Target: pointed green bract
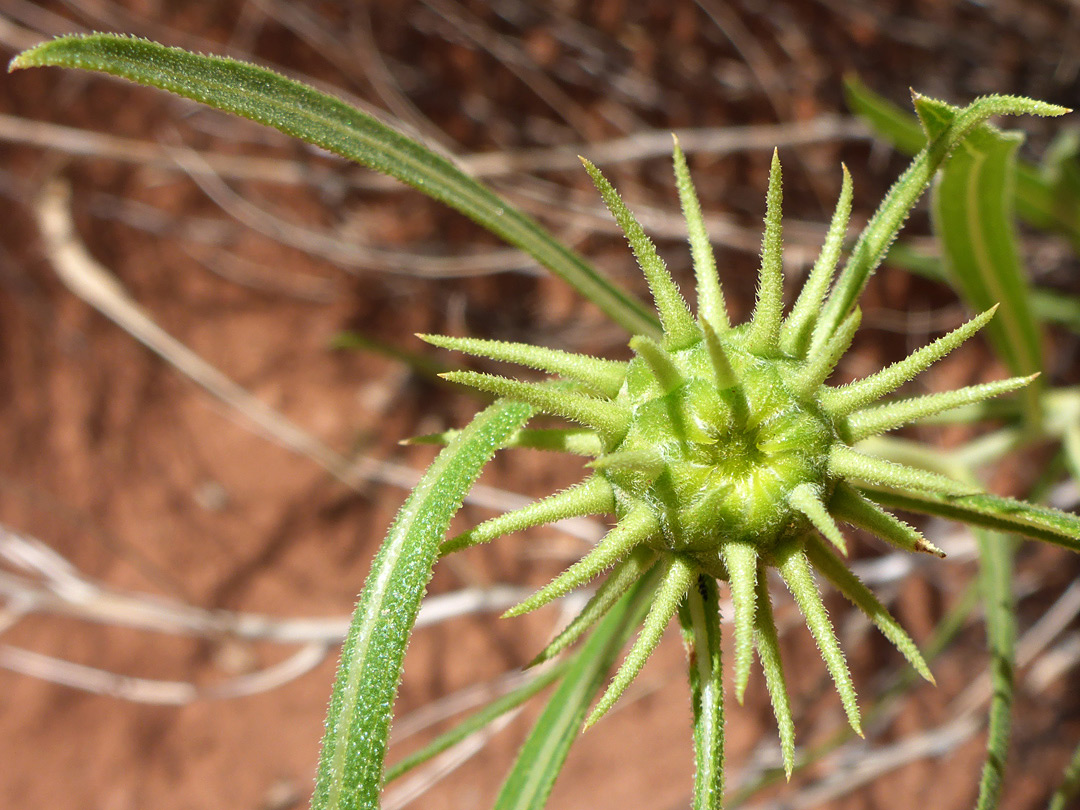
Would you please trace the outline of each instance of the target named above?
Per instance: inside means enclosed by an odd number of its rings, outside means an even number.
[[[779,642],[764,567],[760,562],[756,586],[757,610],[755,617],[755,641],[774,713],[777,722],[786,777],[790,779],[794,766],[794,726],[780,652]]]
[[[469,338],[455,338],[436,335],[417,334],[421,340],[436,346],[469,354],[517,364],[559,375],[588,386],[607,397],[615,396],[625,380],[626,364],[558,350],[539,347],[528,344]]]
[[[824,346],[821,352],[809,359],[799,375],[793,383],[793,387],[799,396],[806,397],[816,393],[829,377],[839,360],[850,346],[861,322],[861,311],[857,306],[840,326],[832,337]]]
[[[623,470],[641,473],[653,480],[664,470],[664,457],[657,451],[650,448],[637,448],[623,451],[616,451],[605,454],[586,465],[597,470],[607,470],[612,471]]]
[[[603,451],[603,444],[595,431],[587,428],[563,428],[559,429],[524,429],[516,431],[504,441],[500,449],[523,448],[562,452],[574,455],[589,457],[599,456]],[[401,445],[445,445],[455,437],[460,431],[455,428],[441,432],[416,436],[401,440]]]
[[[646,548],[639,548],[634,550],[626,560],[618,564],[599,587],[582,610],[563,631],[562,630],[528,666],[532,667],[550,659],[569,647],[602,618],[635,583],[646,575],[655,563],[658,556],[656,552]]]
[[[995,306],[907,357],[868,377],[838,388],[829,390],[821,396],[822,405],[836,418],[847,415],[892,392],[944,357],[978,331],[992,318],[997,307]]]
[[[643,336],[635,336],[629,343],[630,348],[639,356],[647,362],[656,378],[660,384],[664,393],[668,393],[679,387],[685,381],[669,355],[662,347],[650,338]]]
[[[595,431],[586,428],[551,429],[523,429],[515,432],[504,444],[503,448],[526,448],[562,452],[578,456],[595,457],[603,453],[603,444]]]
[[[613,512],[615,507],[614,494],[610,484],[600,476],[594,476],[571,488],[528,505],[518,510],[502,514],[444,542],[439,552],[443,555],[488,542],[504,535],[569,518]]]
[[[749,407],[744,389],[739,385],[735,373],[722,342],[718,336],[708,323],[703,321],[701,325],[713,378],[718,391],[722,393],[732,410],[732,415],[736,420],[743,421],[747,419]]]
[[[820,494],[816,488],[809,484],[801,484],[791,491],[789,498],[789,502],[809,519],[816,529],[831,542],[846,556],[848,553],[845,539],[841,531],[821,500]]]
[[[445,379],[529,404],[544,412],[563,417],[595,429],[606,436],[618,437],[625,434],[630,417],[621,408],[610,401],[540,383],[529,383],[489,374],[466,371],[455,371],[439,375]]]
[[[774,151],[770,170],[758,292],[756,306],[751,320],[748,345],[751,351],[761,354],[774,354],[778,347],[783,301],[783,251],[781,218],[782,212],[782,176],[778,153]]]
[[[733,368],[721,341],[715,331],[708,322],[702,322],[701,324],[715,383],[718,390],[723,391],[736,387],[738,382],[734,372]]]
[[[847,422],[850,441],[857,441],[897,428],[914,421],[965,405],[972,404],[1022,388],[1039,376],[1035,374],[1024,377],[1016,377],[984,384],[975,385],[951,391],[917,397],[866,408],[849,416]]]
[[[647,280],[659,313],[664,332],[665,346],[675,349],[685,348],[697,340],[699,336],[692,317],[667,268],[640,224],[627,207],[610,183],[592,163],[582,157],[582,162],[612,215],[623,232]]]
[[[598,544],[591,552],[574,564],[554,580],[520,603],[504,613],[504,617],[511,617],[530,612],[558,598],[583,585],[600,574],[660,530],[653,513],[646,507],[640,506],[621,520]]]
[[[831,473],[842,478],[854,479],[887,486],[902,490],[930,491],[954,496],[971,495],[979,490],[971,485],[958,482],[939,474],[895,463],[861,453],[838,443],[829,452],[829,468]]]
[[[667,564],[668,568],[658,588],[651,608],[646,618],[640,635],[599,702],[585,722],[585,728],[592,726],[608,711],[638,674],[649,656],[654,650],[696,575],[696,569],[692,562],[679,555],[671,555]]]
[[[744,542],[727,542],[720,547],[721,555],[728,573],[734,610],[735,636],[735,687],[737,700],[742,704],[749,679],[753,655],[753,641],[754,619],[756,604],[755,589],[758,567],[758,554],[752,544]]]
[[[934,679],[917,646],[869,589],[838,559],[822,544],[814,538],[809,538],[806,545],[806,552],[811,563],[850,601],[866,615],[882,633],[901,653],[921,676],[933,684]]]
[[[862,737],[862,732],[856,695],[847,666],[813,577],[804,550],[789,547],[782,555],[777,566],[781,575],[796,601],[814,638],[833,679],[851,727]]]
[[[679,145],[678,138],[673,135],[674,141],[673,162],[677,188],[683,213],[688,226],[688,237],[697,286],[697,303],[698,317],[709,324],[714,330],[723,331],[731,327],[716,266],[715,258],[705,225],[698,197],[690,176],[685,157]]]
[[[841,191],[822,249],[791,311],[782,328],[781,347],[784,352],[799,357],[805,357],[808,348],[812,331],[817,321],[819,311],[824,300],[841,252],[851,212],[853,193],[852,180],[846,166],[842,166],[843,177]]]
[[[839,483],[830,502],[830,509],[838,518],[870,532],[898,549],[911,552],[926,552],[944,559],[945,553],[929,541],[918,531],[889,513],[845,483]]]

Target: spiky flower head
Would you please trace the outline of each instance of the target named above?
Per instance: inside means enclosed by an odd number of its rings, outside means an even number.
[[[445,377],[579,423],[580,429],[520,431],[512,444],[562,450],[591,457],[592,474],[575,487],[484,523],[446,542],[444,553],[478,544],[511,532],[575,516],[614,514],[617,523],[592,551],[507,614],[517,615],[537,608],[612,569],[579,616],[537,658],[554,656],[586,632],[637,580],[659,566],[659,585],[640,635],[586,724],[592,724],[611,707],[641,668],[699,575],[728,582],[734,607],[736,696],[742,701],[756,646],[779,725],[785,765],[790,775],[795,744],[766,578],[767,568],[775,568],[792,593],[830,671],[853,729],[861,731],[853,684],[811,571],[816,569],[868,617],[926,679],[933,680],[913,641],[829,546],[847,554],[840,521],[865,529],[900,549],[943,555],[913,528],[897,519],[852,485],[861,483],[951,495],[970,494],[973,488],[937,474],[892,463],[858,451],[856,442],[919,418],[1020,388],[1032,378],[1015,378],[944,393],[876,404],[978,331],[994,313],[992,309],[876,374],[837,388],[825,383],[859,327],[859,310],[840,311],[826,300],[850,214],[853,185],[845,168],[839,200],[822,251],[792,309],[784,318],[782,295],[781,170],[774,152],[770,174],[757,301],[750,322],[731,326],[697,197],[677,141],[674,152],[675,178],[687,225],[697,284],[697,315],[691,312],[642,227],[607,180],[586,160],[584,165],[626,237],[649,284],[663,331],[630,339],[634,359],[619,362],[501,341],[423,336],[430,344],[551,372],[562,380],[534,383],[474,372],[451,372]]]

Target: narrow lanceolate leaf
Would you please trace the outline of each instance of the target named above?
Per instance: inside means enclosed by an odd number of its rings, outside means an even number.
[[[998,806],[1003,783],[1009,745],[1014,687],[1016,624],[1015,601],[1013,596],[1012,567],[1012,545],[1007,537],[992,532],[978,531],[974,533],[979,547],[980,583],[986,617],[988,647],[992,658],[991,671],[992,695],[989,716],[986,759],[981,775],[976,810],[995,810]]]
[[[591,162],[582,158],[583,164],[626,238],[649,285],[663,326],[665,347],[676,349],[681,349],[693,344],[700,337],[686,304],[652,241],[645,233],[641,225],[610,183]]]
[[[845,539],[839,527],[821,500],[820,492],[813,485],[804,483],[794,488],[788,497],[789,503],[809,519],[816,529],[839,549],[846,557],[848,553]]]
[[[631,511],[600,541],[594,549],[551,582],[505,613],[505,617],[518,616],[536,609],[586,583],[597,576],[650,537],[659,532],[660,528],[652,511],[647,505],[640,505]]]
[[[606,480],[598,476],[594,476],[575,486],[554,495],[532,503],[520,509],[497,516],[444,542],[440,548],[440,554],[444,555],[477,545],[489,542],[504,535],[569,518],[614,512],[615,503],[613,489]]]
[[[934,679],[919,650],[913,641],[875,596],[831,551],[815,538],[811,537],[807,542],[806,551],[811,563],[824,576],[850,601],[869,618],[882,633],[904,656],[918,673],[926,680],[934,684]]]
[[[907,491],[930,491],[952,496],[970,495],[978,489],[969,484],[961,483],[940,474],[888,461],[861,453],[843,445],[835,444],[829,454],[829,469],[836,476],[847,479],[854,479]]]
[[[883,509],[846,483],[841,482],[837,485],[830,503],[830,511],[842,520],[870,532],[898,549],[911,552],[925,552],[944,558],[946,554],[925,538],[913,527]]]
[[[901,493],[874,488],[869,493],[873,499],[886,506],[943,517],[997,531],[1017,533],[1080,553],[1080,516],[1047,507],[989,494],[978,494],[950,498],[930,492],[907,492]]]
[[[695,767],[693,810],[722,810],[724,794],[724,718],[721,635],[718,591],[715,579],[701,574],[690,587],[679,609],[684,638],[689,658],[688,666],[692,700]]]
[[[595,429],[609,438],[618,438],[625,434],[630,416],[619,406],[608,400],[582,394],[544,383],[529,383],[489,374],[467,371],[453,371],[439,375],[445,379],[495,394],[506,398],[529,403],[541,411],[560,416]]]
[[[850,311],[872,273],[877,269],[911,210],[942,163],[970,132],[992,116],[1001,114],[1055,116],[1069,112],[1066,108],[1018,97],[994,95],[980,98],[963,108],[946,129],[928,142],[893,186],[861,234],[827,302],[812,339],[812,348],[820,345]]]
[[[793,546],[783,552],[777,568],[800,608],[833,679],[851,727],[862,737],[861,725],[855,692],[848,669],[804,552]]]
[[[203,56],[140,39],[106,34],[61,37],[24,52],[11,61],[9,69],[54,66],[94,70],[167,91],[266,125],[401,180],[429,196],[456,209],[507,242],[519,248],[566,281],[632,333],[656,333],[656,325],[650,313],[603,277],[585,261],[546,232],[540,225],[442,157],[372,117],[327,94],[263,68],[226,58]]]
[[[837,363],[850,346],[861,322],[861,310],[856,306],[833,335],[825,344],[820,352],[809,359],[797,378],[793,381],[792,386],[797,395],[804,397],[816,394],[831,374]]]
[[[614,397],[621,387],[626,375],[626,363],[611,361],[584,355],[519,343],[469,338],[455,338],[437,335],[417,334],[421,340],[436,346],[469,354],[517,364],[559,375],[587,386],[606,397]]]
[[[823,393],[821,397],[822,406],[837,419],[860,409],[895,390],[944,357],[981,329],[994,316],[996,305],[956,329],[917,350],[907,357],[870,376]]]
[[[669,558],[664,575],[659,585],[654,599],[639,636],[604,694],[585,722],[585,728],[592,726],[610,709],[638,674],[646,661],[658,644],[663,634],[696,576],[696,568],[694,563],[680,555],[672,554]]]
[[[757,300],[752,317],[747,344],[751,351],[766,354],[774,352],[778,349],[783,303],[783,243],[781,217],[782,213],[782,175],[778,153],[774,150],[770,171]]]
[[[995,349],[1015,375],[1030,375],[1043,371],[1040,330],[1030,302],[1030,287],[1016,244],[1013,207],[1017,150],[1024,137],[1021,133],[1007,133],[987,125],[977,128],[943,165],[932,196],[932,223],[942,246],[945,268],[971,308],[982,311],[1000,301],[1001,309],[986,333]],[[919,105],[922,119],[935,114],[946,121],[957,114],[957,108],[939,102]],[[1023,397],[1028,420],[1039,419],[1039,386],[1033,386]]]
[[[318,810],[355,810],[378,807],[390,721],[405,649],[444,532],[482,468],[509,433],[520,426],[532,413],[528,406],[500,401],[480,413],[433,462],[403,505],[373,563],[350,626],[331,699],[312,806]]]
[[[493,810],[542,810],[573,743],[580,735],[583,718],[624,643],[642,619],[649,606],[656,579],[651,575],[637,583],[603,619],[579,651],[574,654],[560,683],[521,749],[513,767],[496,800]]]
[[[520,706],[559,678],[566,670],[568,662],[559,662],[539,673],[508,693],[492,701],[423,747],[387,768],[384,782],[388,783],[400,777],[475,733],[480,732],[501,716]]]
[[[683,213],[687,223],[689,241],[696,280],[698,317],[711,325],[714,330],[722,331],[731,327],[717,270],[715,257],[709,240],[698,197],[690,176],[686,160],[676,136],[674,142],[674,169],[677,188]]]
[[[1052,179],[1044,176],[1039,167],[1025,162],[1019,162],[1016,173],[1015,204],[1018,215],[1039,229],[1059,231],[1069,237],[1075,245],[1080,243],[1080,210],[1074,205],[1062,204],[1059,196],[1061,189]],[[849,77],[845,82],[845,96],[849,108],[868,123],[874,131],[891,142],[900,151],[913,156],[925,146],[927,139],[917,117],[893,104],[871,90],[856,77]]]
[[[869,407],[854,413],[847,420],[849,441],[854,442],[895,429],[909,423],[952,409],[975,403],[1022,388],[1034,380],[1039,374],[1023,377],[1017,377],[940,393],[921,396]]]
[[[788,317],[782,326],[781,345],[784,352],[799,357],[805,356],[809,344],[811,332],[816,322],[838,262],[846,233],[852,207],[853,189],[851,175],[844,165],[841,192],[822,249]]]
[[[606,578],[582,610],[570,623],[529,665],[534,666],[555,656],[573,644],[589,629],[603,617],[631,586],[645,575],[655,563],[658,556],[656,552],[647,548],[639,547],[625,560],[617,565]]]
[[[778,633],[775,624],[764,566],[759,563],[758,579],[756,584],[757,600],[757,611],[755,621],[755,641],[778,728],[785,773],[789,780],[794,767],[794,725],[780,653]]]
[[[720,548],[721,556],[728,573],[734,612],[735,638],[735,668],[734,681],[737,700],[742,704],[749,679],[753,657],[754,619],[756,606],[755,587],[758,570],[758,554],[753,544],[748,542],[732,541],[723,543]]]

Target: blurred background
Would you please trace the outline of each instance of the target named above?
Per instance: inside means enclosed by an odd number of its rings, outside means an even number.
[[[102,76],[46,69],[7,74],[0,82],[0,753],[0,806],[67,808],[283,808],[307,806],[342,629],[388,522],[434,450],[398,440],[464,424],[478,402],[432,376],[467,361],[420,344],[416,331],[500,338],[627,358],[626,335],[561,283],[456,214],[399,185],[256,125]],[[910,89],[961,104],[982,93],[1017,93],[1069,106],[1080,104],[1080,6],[1072,0],[977,2],[850,2],[846,0],[554,0],[388,0],[384,2],[0,0],[0,42],[6,58],[55,34],[110,30],[257,62],[336,93],[458,160],[628,288],[644,294],[644,283],[575,156],[585,154],[611,176],[688,290],[691,266],[670,169],[670,131],[680,131],[709,223],[733,317],[742,319],[752,304],[769,156],[778,145],[785,172],[786,270],[794,290],[817,251],[846,163],[855,178],[855,222],[862,223],[907,161],[850,116],[843,99],[847,74],[906,109]],[[758,670],[744,707],[729,706],[728,790],[756,808],[969,808],[976,795],[989,691],[984,627],[976,611],[932,666],[939,685],[918,684],[894,697],[865,740],[842,744],[791,781],[743,797],[780,761],[774,723]],[[428,594],[437,598],[408,650],[392,761],[446,727],[449,719],[505,691],[566,615],[554,608],[514,621],[495,618],[524,585],[543,583],[603,532],[602,525],[581,521],[450,558],[439,565]],[[1078,561],[1065,552],[1027,542],[1017,553],[1020,655],[1014,737],[1003,808],[1043,808],[1080,736]],[[549,803],[552,808],[688,807],[692,766],[684,656],[674,630],[614,712],[577,742]],[[974,543],[955,523],[920,522],[949,559],[905,560],[862,538],[853,544],[859,570],[921,645],[957,606],[975,574]],[[860,336],[837,375],[851,379],[899,357],[968,317],[949,287],[887,266],[869,284]],[[386,808],[489,806],[541,702],[387,789]],[[829,742],[844,724],[838,701],[806,629],[785,601],[778,605],[800,746]],[[521,450],[498,457],[459,519],[461,527],[580,479],[577,462]],[[904,671],[897,653],[828,597],[866,711]],[[1031,279],[1050,295],[1080,294],[1077,257],[1063,238],[1025,230],[1022,250]],[[1007,375],[981,339],[921,377],[916,390],[940,390]],[[1038,446],[986,474],[994,492],[1022,495],[1054,459]],[[1080,383],[1076,331],[1047,329],[1047,371],[1054,385]],[[1029,134],[1022,154],[1036,161],[1069,120],[1011,122]],[[958,426],[911,432],[946,449],[971,434]],[[929,221],[921,208],[905,233],[925,245]],[[1075,508],[1079,494],[1067,484],[1054,492],[1056,506]]]

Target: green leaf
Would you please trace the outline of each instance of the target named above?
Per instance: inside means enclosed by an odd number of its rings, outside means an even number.
[[[579,651],[573,655],[562,680],[520,751],[514,765],[495,802],[494,810],[542,810],[574,741],[579,736],[586,713],[623,644],[648,611],[657,577],[653,575],[643,579],[609,611]]]
[[[1008,537],[985,531],[975,531],[979,550],[980,582],[987,624],[988,645],[991,657],[991,678],[992,692],[987,743],[987,756],[981,776],[976,810],[995,810],[999,804],[1009,744],[1014,687],[1016,620],[1012,584],[1012,545]]]
[[[420,749],[387,769],[384,783],[389,783],[434,757],[488,725],[501,716],[521,705],[559,678],[565,671],[568,661],[562,661],[554,664],[506,694],[492,701]]]
[[[1021,133],[1006,133],[984,124],[972,132],[944,163],[932,196],[932,221],[943,250],[944,264],[950,277],[971,308],[979,312],[1001,302],[996,318],[987,326],[987,333],[996,351],[1016,376],[1026,376],[1043,371],[1040,328],[1032,310],[1029,287],[1016,244],[1012,211],[1017,149],[1024,138]],[[1038,423],[1041,382],[1029,386],[1022,395],[1029,423]],[[940,117],[945,127],[958,112],[953,106],[921,100],[918,108],[925,119],[930,113]]]
[[[23,52],[10,62],[9,70],[41,66],[57,66],[98,71],[155,87],[275,128],[290,135],[391,176],[457,210],[512,245],[518,247],[566,281],[631,333],[657,334],[657,323],[644,307],[599,274],[585,260],[553,238],[540,225],[442,157],[372,117],[323,92],[257,66],[222,57],[200,55],[137,38],[105,34],[61,37]]]
[[[822,345],[851,310],[870,276],[879,265],[913,207],[941,164],[958,145],[977,127],[992,116],[1024,114],[1054,116],[1068,112],[1066,108],[1015,96],[994,95],[978,98],[960,111],[944,130],[928,141],[899,179],[894,184],[860,235],[827,303],[813,335],[811,352]]]
[[[689,660],[688,667],[693,715],[693,728],[695,767],[693,810],[719,810],[724,805],[724,718],[721,635],[718,588],[715,579],[701,574],[689,590],[679,609],[680,620]]]
[[[978,494],[953,497],[937,495],[929,492],[906,492],[902,494],[882,488],[866,487],[867,492],[874,501],[890,507],[948,518],[987,529],[1018,533],[1033,539],[1041,540],[1080,553],[1080,516],[1050,508],[992,494]]]
[[[866,122],[876,134],[888,140],[899,150],[909,155],[914,155],[926,145],[926,134],[915,116],[874,92],[855,74],[848,74],[844,79],[843,86],[846,104],[851,111]]]
[[[400,509],[375,560],[353,616],[331,698],[312,806],[313,810],[357,810],[378,807],[388,734],[407,641],[435,560],[439,543],[473,482],[507,435],[529,419],[532,409],[519,403],[499,402],[484,410],[438,455]]]
[[[1022,160],[1017,167],[1014,193],[1016,210],[1019,217],[1036,227],[1061,233],[1070,239],[1076,249],[1080,249],[1080,196],[1065,183],[1059,183],[1056,177]],[[844,86],[846,99],[849,109],[867,122],[876,133],[888,140],[899,150],[913,156],[925,146],[926,136],[919,125],[918,119],[872,91],[855,76],[848,76]]]

